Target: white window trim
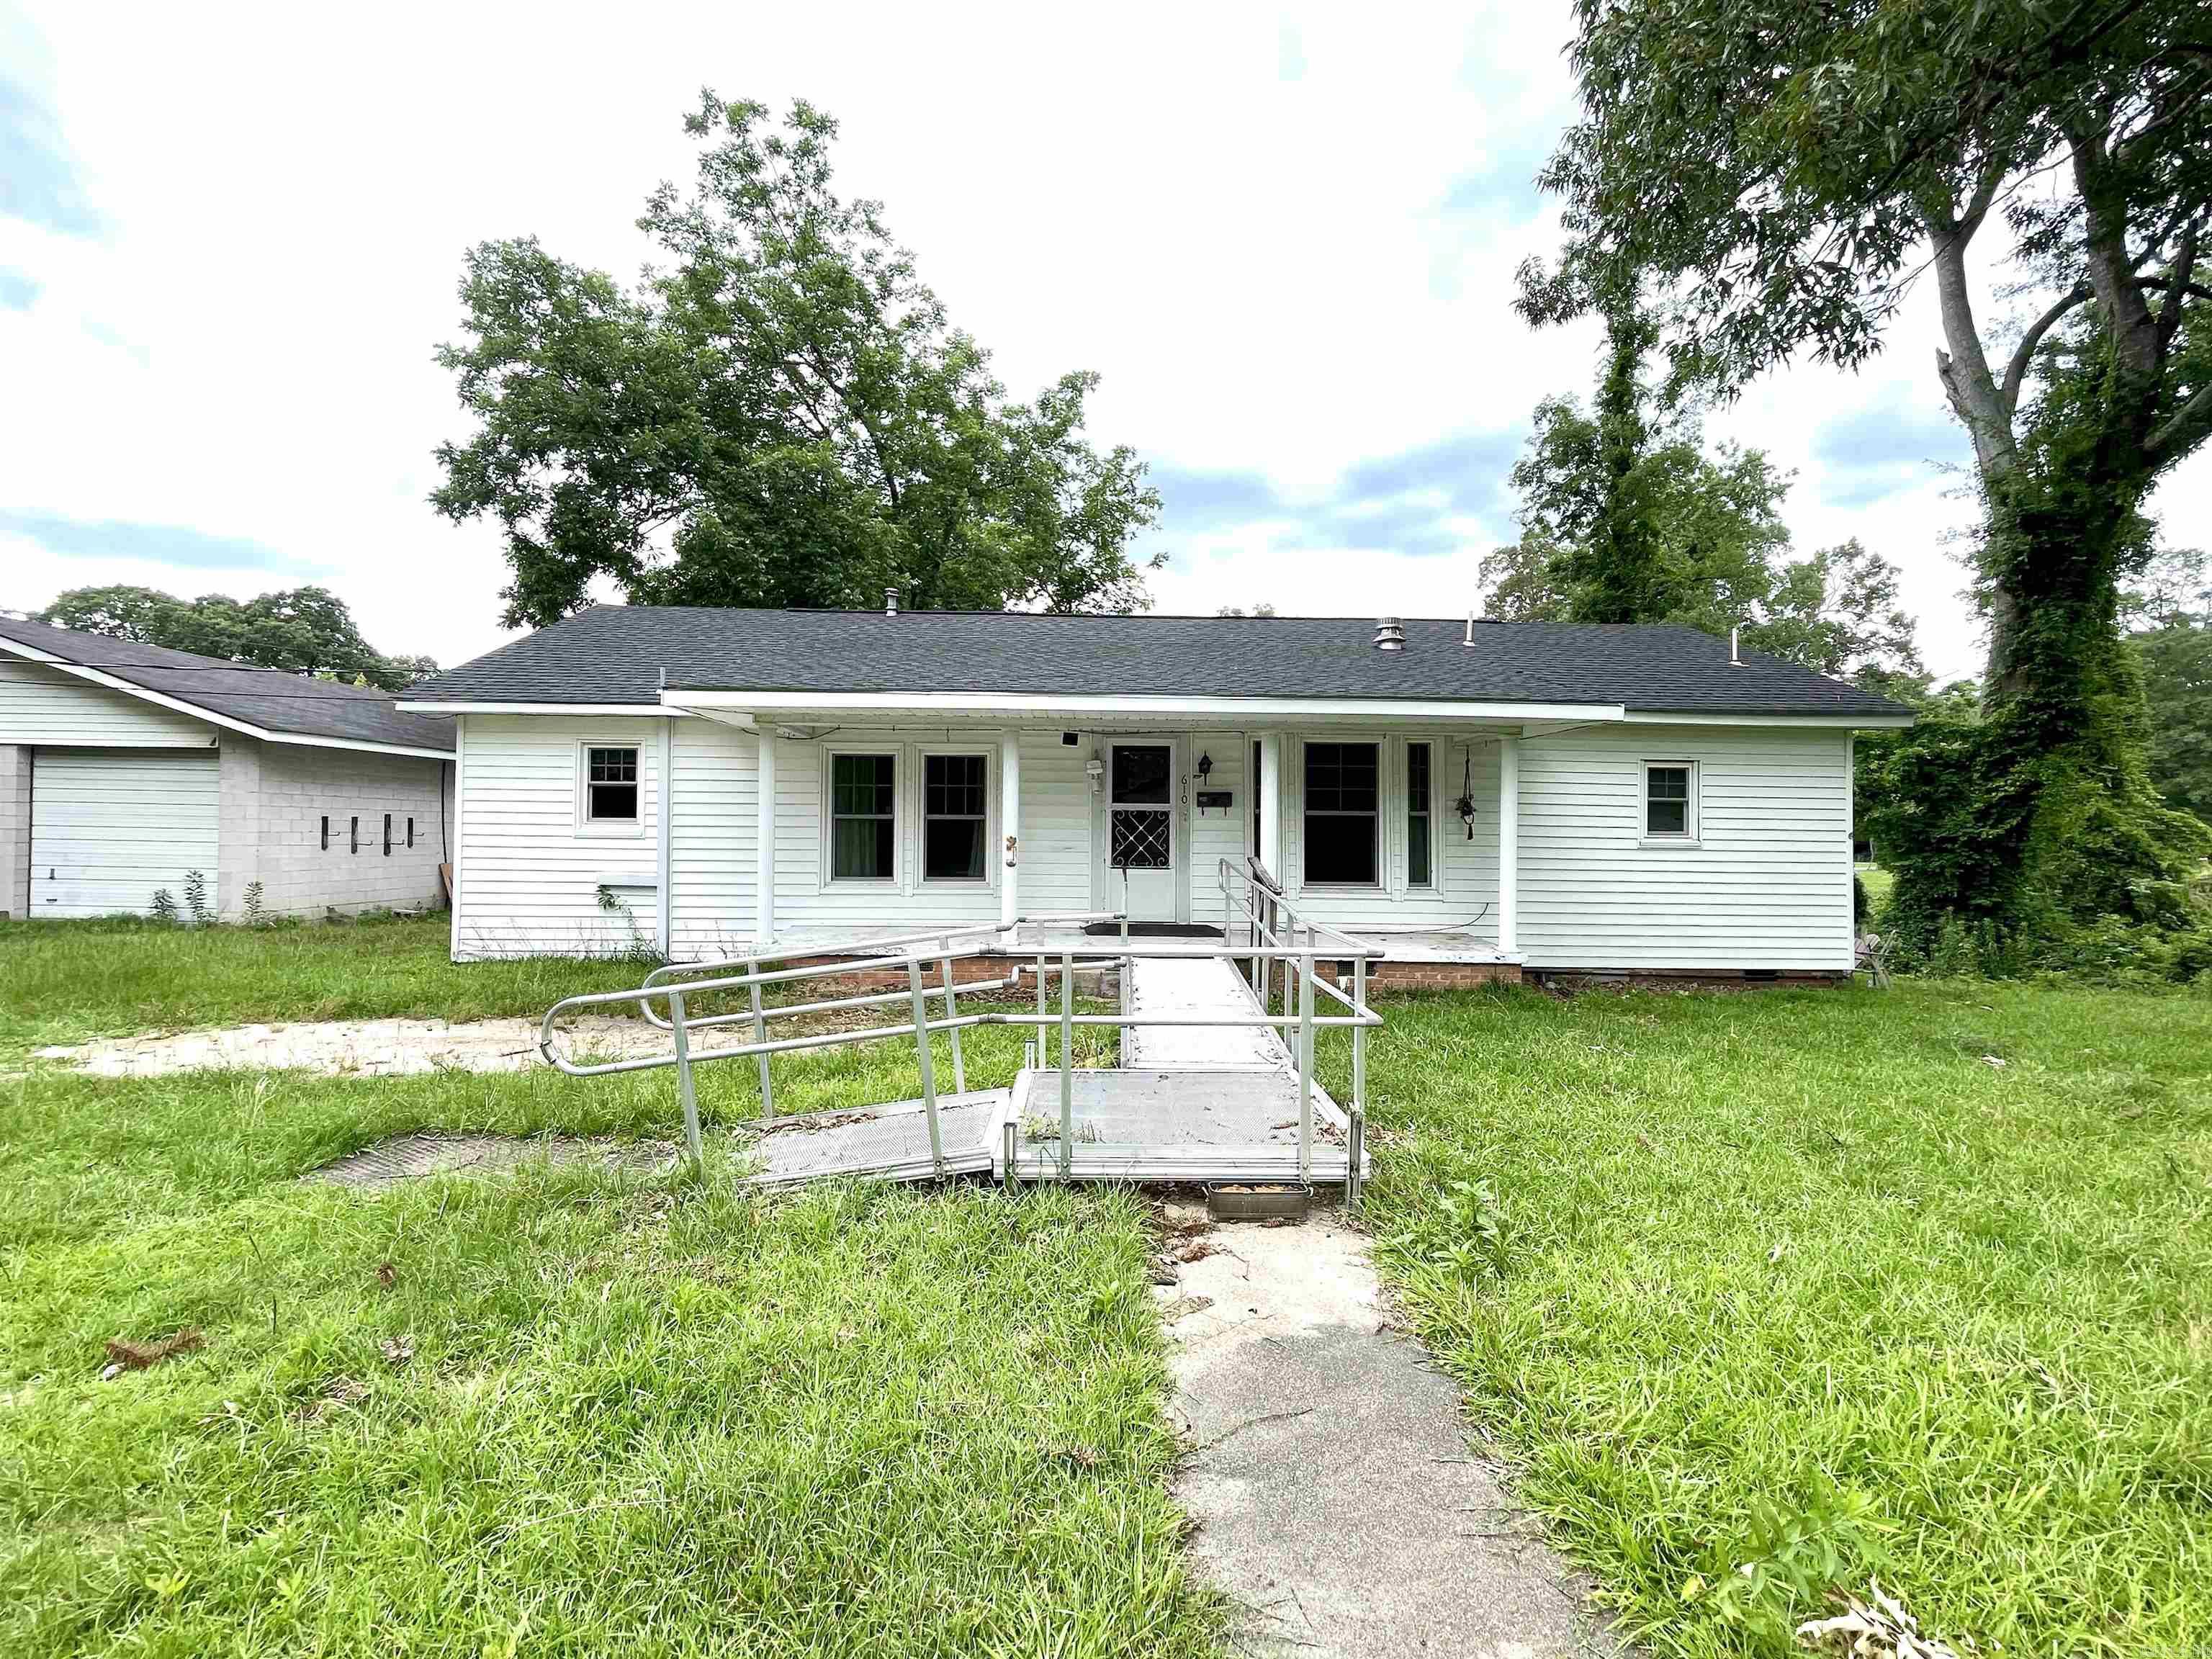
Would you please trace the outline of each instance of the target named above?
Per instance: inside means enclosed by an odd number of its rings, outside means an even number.
[[[1347,732],[1340,736],[1301,737],[1296,746],[1299,893],[1350,896],[1391,893],[1393,838],[1389,828],[1392,799],[1400,793],[1392,775],[1391,744],[1386,734]],[[1306,791],[1306,750],[1315,743],[1344,745],[1367,744],[1376,750],[1376,878],[1370,882],[1315,882],[1307,875],[1310,840],[1305,829],[1310,811]]]
[[[1701,845],[1701,769],[1697,761],[1681,757],[1650,757],[1640,762],[1638,803],[1639,846],[1649,848],[1695,848]],[[1684,769],[1687,773],[1686,830],[1681,833],[1656,833],[1649,830],[1650,785],[1651,770],[1656,768]]]
[[[583,737],[576,740],[574,763],[574,814],[577,834],[597,838],[638,838],[646,833],[648,819],[649,775],[647,744],[633,734],[617,736]],[[634,819],[597,818],[591,816],[589,785],[590,751],[594,749],[629,749],[637,754],[637,813]]]
[[[858,742],[822,744],[820,750],[820,890],[900,891],[908,866],[905,830],[912,820],[908,798],[911,766],[908,745],[897,741]],[[892,798],[892,872],[886,878],[837,877],[834,872],[834,784],[836,756],[890,756],[894,764]]]
[[[912,745],[914,859],[916,887],[921,889],[950,889],[978,891],[996,890],[1001,855],[996,744],[926,744]],[[972,757],[984,762],[984,874],[980,877],[928,877],[927,854],[927,766],[928,758],[936,756]]]

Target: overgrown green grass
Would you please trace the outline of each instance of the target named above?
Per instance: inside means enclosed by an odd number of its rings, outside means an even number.
[[[665,1074],[577,1081],[546,1073],[360,1080],[237,1073],[105,1082],[36,1066],[0,1091],[0,1653],[1186,1654],[1209,1650],[1216,1607],[1187,1576],[1166,1475],[1174,1455],[1142,1208],[1115,1194],[827,1188],[776,1200],[744,1191],[718,1153],[704,1182],[536,1164],[514,1177],[414,1182],[373,1199],[294,1177],[380,1136],[418,1129],[674,1134],[672,1086]],[[634,964],[446,964],[428,928],[387,924],[254,933],[134,931],[169,967],[102,978],[100,936],[0,939],[9,1028],[24,1042],[143,1024],[332,1015],[534,1012],[563,992],[635,975]],[[778,1060],[780,1103],[826,1106],[915,1091],[916,1066],[903,1043]],[[204,1348],[102,1382],[105,1342],[201,1329]],[[711,1125],[756,1110],[750,1064],[702,1066],[702,1110]],[[1011,1076],[1020,1035],[1001,1028],[969,1036],[971,1081]]]
[[[437,915],[262,928],[161,927],[132,920],[58,922],[0,920],[0,1055],[24,1046],[143,1031],[258,1022],[380,1018],[439,1018],[457,1020],[538,1013],[563,994],[635,985],[648,965],[620,958],[581,962],[550,958],[458,964],[448,961],[448,918]]]
[[[1427,998],[1394,1004],[1370,1069],[1378,1170],[1370,1219],[1425,1339],[1466,1385],[1471,1416],[1522,1465],[1522,1491],[1599,1575],[1635,1630],[1663,1653],[1782,1652],[1826,1579],[1893,1588],[1931,1631],[2023,1654],[2212,1652],[2212,1004],[2204,1000],[1923,981],[1893,990],[1722,996],[1591,995],[1565,1004],[1527,994]]]

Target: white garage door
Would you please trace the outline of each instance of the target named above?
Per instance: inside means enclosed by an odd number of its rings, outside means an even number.
[[[40,748],[33,757],[31,915],[34,917],[79,917],[150,910],[155,891],[165,888],[183,905],[187,872],[203,872],[210,906],[216,893],[218,760],[216,751],[79,750]]]

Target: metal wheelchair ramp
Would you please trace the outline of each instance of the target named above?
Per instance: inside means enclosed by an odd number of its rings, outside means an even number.
[[[1363,1136],[1366,1032],[1382,1023],[1365,1004],[1368,944],[1297,917],[1256,866],[1249,872],[1222,861],[1223,943],[1210,949],[1130,937],[1121,915],[1037,916],[1000,927],[866,941],[826,963],[822,945],[655,970],[637,990],[568,997],[547,1012],[538,1048],[550,1064],[579,1077],[672,1067],[693,1162],[703,1157],[693,1077],[698,1065],[748,1057],[758,1066],[763,1118],[737,1131],[750,1180],[769,1186],[842,1176],[908,1181],[985,1175],[1007,1181],[1265,1182],[1341,1184],[1353,1203],[1368,1170]],[[774,1054],[899,1038],[913,1040],[922,1091],[916,1098],[803,1115],[775,1115]],[[564,1052],[557,1039],[568,1012],[631,1003],[672,1036],[669,1054],[586,1063]],[[1011,1088],[969,1090],[961,1033],[989,1024],[1022,1026],[1036,1033]],[[1315,1033],[1332,1027],[1351,1031],[1352,1101],[1347,1111],[1314,1076]],[[782,1037],[769,1035],[773,1022],[872,1007],[896,1008],[900,1023]],[[1122,1034],[1120,1066],[1083,1068],[1072,1061],[1078,1027],[1113,1027]],[[1076,980],[1108,970],[1119,974],[1120,1012],[1075,1012]],[[903,977],[905,988],[806,1000],[813,984]],[[1035,1008],[962,1009],[961,996],[1027,992],[1023,975],[1034,972]],[[952,1086],[941,1091],[930,1038],[941,1031],[950,1039]],[[692,1047],[700,1031],[749,1025],[751,1041]],[[1068,927],[1116,923],[1121,937],[1096,942]],[[962,983],[957,965],[980,962],[1004,968],[1003,977],[975,975]],[[1349,986],[1322,975],[1322,959],[1348,966]],[[726,1004],[735,993],[746,1005],[732,1012],[693,1012]],[[799,992],[800,1000],[771,1003],[763,992]]]

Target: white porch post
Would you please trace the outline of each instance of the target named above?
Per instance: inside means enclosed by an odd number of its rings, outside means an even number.
[[[1498,847],[1498,944],[1500,955],[1517,954],[1517,825],[1519,795],[1519,736],[1508,734],[1499,739]]]
[[[1000,824],[1003,837],[1004,865],[1000,872],[1000,921],[1003,926],[1011,926],[1020,914],[1018,884],[1018,837],[1020,824],[1020,769],[1018,734],[1009,731],[1001,734],[1000,744]]]
[[[1260,776],[1258,781],[1260,817],[1260,860],[1270,874],[1279,883],[1286,880],[1282,864],[1281,801],[1282,738],[1279,732],[1266,732],[1260,738]]]
[[[757,730],[756,898],[755,950],[765,949],[774,938],[775,925],[775,840],[777,742],[772,726],[763,722]]]

